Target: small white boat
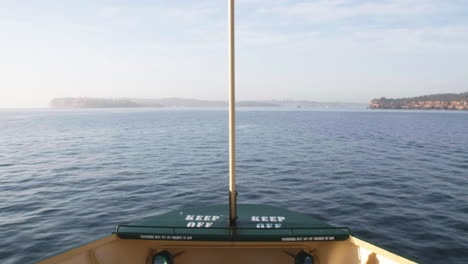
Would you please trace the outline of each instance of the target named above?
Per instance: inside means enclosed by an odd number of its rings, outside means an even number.
[[[230,180],[229,205],[217,205],[196,207],[173,211],[133,225],[118,225],[113,234],[98,240],[35,262],[41,264],[155,264],[220,263],[265,263],[338,264],[347,263],[378,264],[415,263],[352,236],[350,229],[346,227],[334,227],[307,216],[287,210],[270,206],[248,205],[237,205],[237,195],[235,181],[235,122],[234,27],[234,0],[229,0],[230,62],[230,104],[229,108],[230,130]]]

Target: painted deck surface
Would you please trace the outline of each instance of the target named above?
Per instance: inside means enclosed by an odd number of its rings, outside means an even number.
[[[341,264],[345,263],[356,264],[414,264],[414,262],[367,243],[351,236],[347,241],[322,242],[218,242],[184,241],[138,240],[120,239],[115,234],[105,238],[47,259],[37,262],[37,264],[127,264],[140,263],[151,264],[151,260],[156,252],[167,251],[176,256],[174,260],[175,264],[206,263],[276,263],[293,264],[295,259],[290,256],[302,251],[307,252],[314,256],[315,264]]]

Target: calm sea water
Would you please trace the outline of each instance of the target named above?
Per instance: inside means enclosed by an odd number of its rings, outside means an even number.
[[[422,263],[468,263],[468,112],[367,111],[238,111],[238,180],[239,202],[273,205],[304,213],[338,226],[349,226],[356,236],[389,250]],[[117,224],[136,222],[144,218],[178,208],[201,204],[227,203],[228,167],[227,112],[222,110],[179,110],[116,109],[112,110],[0,110],[0,263],[28,263],[48,254],[108,235]]]

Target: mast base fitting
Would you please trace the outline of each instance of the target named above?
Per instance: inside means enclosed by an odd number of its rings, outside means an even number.
[[[230,199],[229,200],[229,216],[230,214],[229,221],[229,225],[232,227],[236,227],[238,223],[237,208],[237,200],[238,192],[236,191],[235,190],[234,203],[233,205],[232,202],[231,197],[232,193],[230,190],[229,195]],[[232,212],[232,207],[234,210],[234,212]]]
[[[238,224],[238,220],[237,222],[238,219],[236,215],[236,218],[232,220],[231,219],[229,223],[230,227],[236,227]]]

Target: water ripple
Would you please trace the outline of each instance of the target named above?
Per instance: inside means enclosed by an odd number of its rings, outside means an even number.
[[[240,202],[276,205],[305,213],[338,226],[349,226],[356,236],[423,263],[465,263],[468,226],[468,148],[468,115],[464,113],[443,112],[367,111],[239,111],[238,116],[238,189]],[[110,234],[114,225],[135,222],[145,218],[179,208],[201,204],[226,203],[228,182],[227,115],[225,111],[127,109],[123,110],[35,111],[0,111],[0,263],[20,263],[29,262],[44,255]]]

